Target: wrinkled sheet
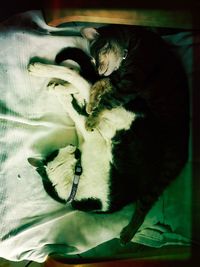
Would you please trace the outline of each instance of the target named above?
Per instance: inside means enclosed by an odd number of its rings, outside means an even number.
[[[63,47],[70,46],[80,47],[87,51],[87,45],[78,34],[79,26],[60,28],[56,28],[46,25],[40,11],[31,11],[13,17],[0,26],[0,121],[1,125],[0,134],[0,257],[16,261],[27,259],[39,262],[43,262],[49,254],[53,253],[70,255],[74,255],[88,250],[107,241],[119,236],[120,230],[128,223],[135,205],[129,205],[122,210],[113,214],[99,215],[91,214],[73,210],[70,206],[66,206],[56,202],[48,196],[43,187],[41,179],[33,167],[27,163],[27,157],[45,155],[57,148],[70,144],[77,144],[77,136],[73,123],[59,104],[58,100],[46,90],[47,79],[30,76],[26,68],[32,58],[43,59],[53,64],[55,56]],[[132,241],[149,246],[156,247],[173,244],[180,245],[189,245],[191,241],[191,159],[181,174],[164,192],[147,216],[144,223]],[[181,57],[191,85],[192,65],[192,53],[193,39],[190,31],[166,36],[165,37]]]

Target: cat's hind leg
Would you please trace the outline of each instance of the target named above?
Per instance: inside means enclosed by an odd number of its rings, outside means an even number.
[[[73,70],[65,66],[58,66],[49,64],[45,64],[37,62],[28,65],[28,70],[31,75],[40,77],[62,79],[60,80],[66,81],[73,85],[77,89],[80,94],[85,100],[87,102],[89,102],[90,86],[89,82],[83,78],[80,74]]]
[[[70,78],[70,74],[72,76],[77,72],[75,72],[69,68],[62,66],[58,66],[50,64],[46,64],[38,62],[35,62],[28,65],[28,71],[31,75],[39,77],[54,78],[62,79],[63,80],[68,81],[68,79],[71,80]]]
[[[61,104],[63,108],[72,120],[84,139],[88,136],[89,133],[87,131],[85,127],[86,116],[81,114],[74,108],[73,101],[75,99],[77,104],[80,108],[81,110],[85,104],[85,99],[79,93],[79,91],[77,94],[77,89],[72,85],[68,83],[67,86],[62,84],[58,84],[54,83],[54,81],[49,82],[49,86],[48,90],[52,91],[55,95],[58,100]]]

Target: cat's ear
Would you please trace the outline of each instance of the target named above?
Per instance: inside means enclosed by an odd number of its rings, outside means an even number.
[[[81,33],[83,37],[90,41],[92,41],[98,38],[99,34],[97,30],[97,29],[90,27],[85,28],[81,29]]]
[[[31,157],[27,159],[30,164],[35,167],[43,167],[45,165],[44,160],[35,158],[31,158]]]

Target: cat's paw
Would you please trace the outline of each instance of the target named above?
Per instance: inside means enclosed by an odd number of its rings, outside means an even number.
[[[45,76],[47,72],[46,67],[46,65],[38,62],[33,62],[35,63],[30,63],[28,66],[28,71],[31,75],[35,76],[39,76],[41,77]]]
[[[48,84],[47,85],[47,90],[52,91],[63,91],[65,92],[69,84],[66,82],[62,80],[58,79],[55,78],[55,79],[50,80]]]
[[[101,98],[101,93],[99,89],[99,92],[96,88],[96,86],[91,92],[89,102],[86,107],[86,110],[88,114],[91,114],[98,106],[100,102]]]
[[[103,96],[104,95],[112,90],[112,85],[111,87],[110,79],[109,78],[105,78],[96,82],[92,87],[90,92],[90,96],[89,103],[87,105],[86,110],[88,114],[90,114],[97,108],[98,108],[100,102]]]
[[[52,90],[57,89],[55,88],[61,84],[61,80],[57,79],[53,79],[51,80],[50,80],[47,86],[48,90]]]
[[[92,86],[90,94],[89,103],[87,105],[86,110],[88,114],[91,114],[98,106],[101,99],[101,97],[105,88],[102,85],[102,81],[99,81],[97,82]]]
[[[75,87],[74,87],[70,84],[64,81],[61,81],[57,79],[53,79],[55,80],[52,80],[48,83],[47,88],[48,91],[56,96],[56,97],[63,106],[65,110],[67,109],[68,105],[72,102],[73,98],[72,95],[76,95],[77,97],[77,91]]]

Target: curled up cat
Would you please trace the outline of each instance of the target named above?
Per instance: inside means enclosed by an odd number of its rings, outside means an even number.
[[[188,102],[185,84],[179,81],[174,83],[170,92],[161,97],[162,89],[158,93],[158,99],[152,104],[151,99],[160,87],[160,81],[157,87],[149,96],[145,91],[141,94],[137,92],[132,95],[128,87],[129,83],[123,82],[116,72],[122,65],[129,55],[129,46],[120,50],[120,59],[114,57],[119,53],[114,53],[111,46],[105,44],[105,51],[101,51],[102,47],[97,45],[97,56],[94,58],[99,74],[109,76],[98,81],[92,86],[93,82],[89,77],[85,78],[75,71],[67,67],[37,63],[29,65],[29,72],[33,75],[44,77],[61,79],[62,83],[51,81],[48,86],[57,96],[64,108],[75,124],[77,130],[82,136],[84,141],[77,148],[70,146],[59,150],[57,155],[53,156],[50,161],[46,159],[40,160],[29,158],[29,162],[36,167],[39,173],[43,172],[54,186],[58,198],[65,202],[69,199],[72,207],[83,211],[106,212],[113,212],[120,209],[130,203],[136,203],[136,208],[128,225],[122,230],[120,235],[121,243],[126,244],[131,240],[142,224],[147,213],[171,180],[177,176],[183,167],[187,159],[188,139]],[[113,85],[111,77],[112,73],[124,86],[124,92],[118,92]],[[98,56],[98,48],[108,61],[106,68],[100,66],[101,57]],[[145,84],[142,73],[135,82],[136,89],[142,87],[140,83]],[[162,97],[168,97],[169,103],[169,114],[165,113],[167,107],[163,106]],[[75,178],[77,169],[81,166],[83,170],[79,172],[78,185]],[[135,50],[142,42],[136,41]],[[106,55],[107,48],[111,49],[109,56]],[[129,70],[127,65],[123,73]],[[181,107],[173,107],[175,103]],[[149,72],[151,73],[150,67],[146,67]],[[91,45],[95,43],[91,38]],[[152,80],[156,83],[156,76]],[[173,91],[176,84],[177,91]],[[70,192],[74,192],[72,199]],[[95,38],[100,34],[95,33]],[[160,106],[154,106],[157,102]],[[157,114],[158,110],[163,112]],[[156,66],[155,62],[151,63]]]
[[[134,103],[134,99],[140,98],[147,110],[149,110],[156,121],[156,125],[159,129],[159,133],[162,145],[162,159],[159,164],[160,171],[154,181],[146,196],[144,195],[138,204],[141,210],[148,210],[152,205],[157,197],[161,194],[168,184],[176,178],[183,168],[188,159],[189,121],[189,94],[187,78],[182,63],[170,46],[159,34],[154,31],[144,27],[136,26],[114,25],[107,25],[97,29],[93,28],[82,28],[82,36],[87,39],[90,45],[90,52],[94,66],[101,77],[92,87],[90,91],[90,99],[86,109],[89,115],[86,122],[86,129],[91,130],[98,126],[102,115],[105,109],[111,109],[115,107],[130,105],[132,110]]]

